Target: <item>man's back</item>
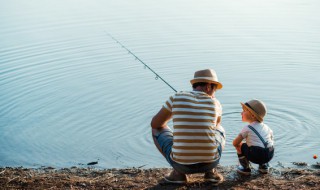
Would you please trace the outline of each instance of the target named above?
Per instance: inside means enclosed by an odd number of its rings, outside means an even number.
[[[217,119],[221,114],[221,107],[219,102],[216,98],[212,98],[206,93],[199,91],[194,91],[190,92],[180,92],[170,98],[163,107],[172,112],[173,120],[174,138],[173,136],[172,159],[175,161],[182,164],[191,164],[208,162],[212,162],[219,158],[217,154],[217,144],[215,140],[215,135],[213,130],[216,126]]]

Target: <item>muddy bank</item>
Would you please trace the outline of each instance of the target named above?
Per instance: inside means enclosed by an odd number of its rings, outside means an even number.
[[[218,167],[218,171],[224,175],[225,181],[216,188],[210,183],[203,181],[203,174],[195,174],[189,175],[189,182],[184,185],[178,185],[166,184],[162,179],[165,174],[171,171],[169,168],[165,168],[143,169],[139,168],[117,169],[97,169],[93,167],[82,168],[76,167],[57,169],[50,167],[42,167],[37,169],[19,168],[0,168],[0,185],[1,189],[182,189],[262,189],[319,189],[320,185],[320,164],[308,167],[301,164],[294,168],[286,168],[282,167],[276,168],[272,168],[269,174],[263,175],[254,170],[250,177],[245,177],[238,175],[235,171],[236,166],[224,167]]]

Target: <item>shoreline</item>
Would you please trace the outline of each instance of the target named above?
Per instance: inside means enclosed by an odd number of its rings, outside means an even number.
[[[0,187],[7,189],[318,189],[320,185],[320,163],[312,167],[305,166],[303,163],[294,168],[287,168],[283,167],[277,168],[270,168],[269,174],[261,174],[254,168],[251,176],[242,176],[236,173],[236,166],[218,166],[217,169],[224,177],[224,182],[215,187],[212,183],[203,181],[203,174],[188,174],[189,180],[187,184],[180,185],[168,184],[163,181],[163,176],[171,171],[171,168],[155,168],[145,169],[137,168],[115,169],[99,169],[92,166],[82,167],[75,167],[56,169],[52,167],[29,168],[19,167],[0,167]]]

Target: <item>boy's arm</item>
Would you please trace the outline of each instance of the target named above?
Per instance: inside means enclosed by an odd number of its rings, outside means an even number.
[[[243,139],[242,135],[240,133],[233,141],[233,146],[237,147],[235,148],[239,147]]]
[[[233,141],[233,145],[236,149],[238,154],[241,154],[241,146],[243,138],[241,134],[239,134]]]

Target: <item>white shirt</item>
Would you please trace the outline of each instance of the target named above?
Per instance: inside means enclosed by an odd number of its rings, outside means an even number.
[[[273,132],[266,124],[258,122],[254,122],[250,124],[250,126],[252,126],[268,144],[267,147],[270,147],[274,145],[273,134]],[[253,131],[248,127],[249,125],[246,125],[242,130],[240,133],[245,140],[246,138],[246,142],[249,147],[252,146],[258,146],[264,148],[265,148],[262,141],[260,139],[256,134],[254,131]]]

